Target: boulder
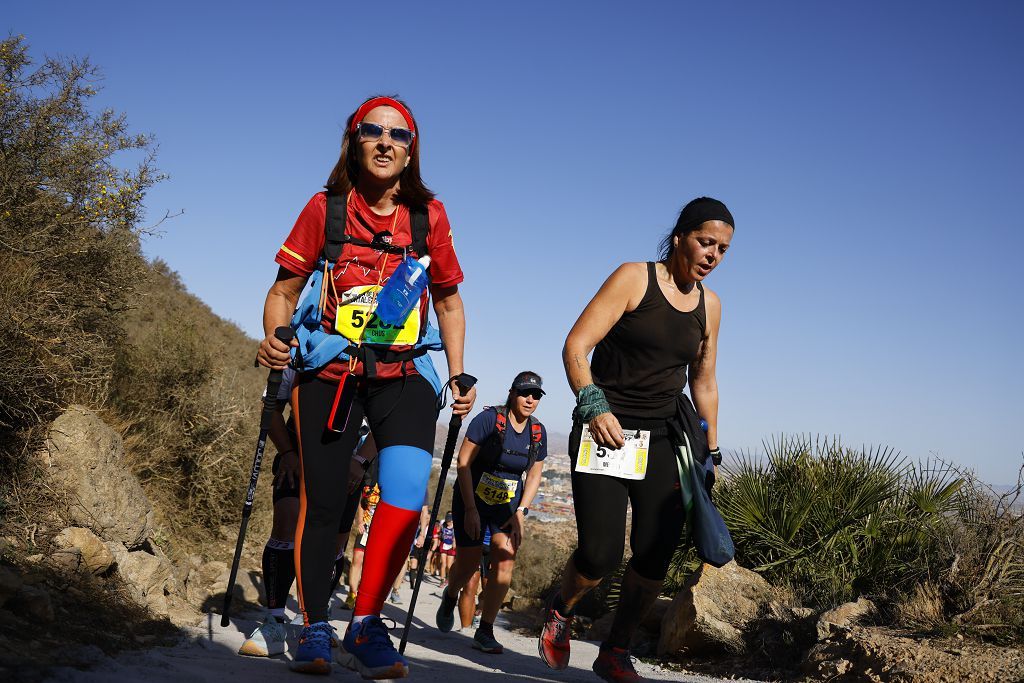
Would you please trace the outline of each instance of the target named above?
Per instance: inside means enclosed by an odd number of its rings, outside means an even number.
[[[671,606],[674,600],[660,595],[640,622],[640,629],[650,636],[657,638],[660,631],[664,616]],[[610,633],[615,614],[614,610],[596,619],[588,631],[587,638],[591,640],[606,640]]]
[[[658,653],[662,655],[684,650],[689,653],[703,652],[711,654],[724,652],[741,653],[747,649],[742,633],[748,624],[762,614],[774,593],[770,584],[757,574],[732,562],[720,569],[705,564],[689,577],[664,614],[658,645]]]
[[[166,616],[172,606],[167,597],[179,588],[174,575],[174,566],[159,548],[148,544],[142,550],[130,551],[121,543],[110,543],[108,547],[116,561],[118,574],[127,586],[130,594],[137,604],[147,607],[157,614]]]
[[[18,590],[8,601],[7,606],[11,611],[37,623],[52,623],[55,617],[53,604],[49,593],[44,589],[28,585],[22,585]]]
[[[18,572],[11,568],[6,566],[0,566],[0,608],[4,607],[8,600],[17,593],[23,584],[23,580]]]
[[[834,609],[821,614],[817,622],[817,635],[819,640],[826,640],[855,624],[859,624],[861,620],[875,614],[877,610],[873,602],[860,596],[857,601],[846,603]]]
[[[220,561],[194,563],[190,557],[190,567],[185,586],[185,597],[189,603],[196,607],[203,608],[215,593],[214,588],[218,578],[228,570],[227,563]]]
[[[89,528],[105,540],[121,544],[130,549],[139,548],[151,534],[153,522],[152,507],[137,479],[130,472],[125,461],[123,444],[120,435],[107,425],[93,412],[81,406],[72,406],[53,422],[50,428],[43,457],[49,477],[68,493],[71,518],[77,525]]]
[[[64,549],[59,549],[50,555],[49,560],[54,567],[68,574],[72,574],[77,573],[82,563],[82,553],[76,548],[66,548]]]
[[[108,547],[101,539],[88,529],[79,527],[69,527],[60,532],[54,539],[55,544],[62,549],[76,549],[80,554],[82,570],[98,575],[106,572],[114,562],[114,556]]]

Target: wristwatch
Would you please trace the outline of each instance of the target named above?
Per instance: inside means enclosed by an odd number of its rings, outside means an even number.
[[[517,512],[522,512],[523,516],[527,517],[529,513],[529,508],[524,506],[521,506],[517,508]]]

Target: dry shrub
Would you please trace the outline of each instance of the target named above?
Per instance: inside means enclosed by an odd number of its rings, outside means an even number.
[[[563,567],[576,546],[577,539],[576,528],[574,522],[545,522],[530,520],[525,530],[524,539],[518,551],[511,587],[517,595],[539,598],[545,597],[555,586],[559,580]]]
[[[1024,465],[1021,465],[1015,485],[1000,494],[969,472],[961,473],[966,483],[960,492],[955,522],[941,540],[943,570],[937,574],[947,613],[955,624],[1004,642],[1024,640],[1024,504]]]
[[[0,254],[0,374],[0,433],[7,467],[16,466],[28,440],[39,435],[33,428],[49,420],[70,401],[99,402],[104,396],[120,341],[120,317],[131,304],[138,275],[145,266],[138,242],[143,193],[160,178],[152,166],[152,141],[149,137],[129,134],[124,117],[110,111],[93,112],[87,107],[95,92],[96,71],[87,60],[48,60],[34,69],[20,36],[0,41]],[[113,159],[132,153],[142,159],[134,168],[118,168]]]
[[[912,594],[896,604],[895,610],[898,623],[913,628],[929,630],[942,629],[947,622],[944,610],[944,604],[940,592],[932,582],[926,581],[916,586]]]

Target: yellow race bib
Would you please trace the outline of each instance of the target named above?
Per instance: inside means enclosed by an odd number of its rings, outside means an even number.
[[[413,346],[420,340],[420,313],[419,306],[414,307],[402,325],[396,326],[385,323],[376,316],[377,294],[383,287],[377,285],[358,285],[347,290],[340,295],[335,325],[337,331],[351,341],[359,341],[363,343],[401,346],[405,345]]]
[[[508,480],[487,472],[484,472],[475,490],[476,496],[489,505],[507,504],[514,499],[519,485],[519,480]]]

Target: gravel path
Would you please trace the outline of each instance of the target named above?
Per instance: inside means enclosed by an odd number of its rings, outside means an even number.
[[[218,615],[207,615],[203,625],[194,629],[180,645],[124,653],[115,659],[105,659],[88,670],[57,669],[50,680],[77,683],[117,681],[220,683],[232,681],[287,682],[316,681],[315,677],[301,677],[288,670],[289,653],[279,657],[265,659],[237,656],[236,651],[256,622],[257,614],[246,614],[234,619],[229,627],[220,628]],[[502,655],[488,655],[471,648],[471,633],[439,633],[433,625],[433,617],[440,600],[436,579],[429,576],[421,589],[406,654],[410,662],[410,680],[423,682],[468,683],[498,675],[507,679],[558,683],[595,682],[599,680],[590,669],[598,648],[596,642],[573,641],[570,668],[560,672],[549,670],[537,656],[536,640],[506,630],[500,617],[494,633],[506,649]],[[636,661],[637,672],[651,681],[683,681],[695,683],[717,683],[723,679],[670,671]],[[406,614],[404,607],[386,604],[383,617],[393,619],[397,627],[391,632],[397,646]],[[332,611],[332,623],[342,635],[350,613],[337,608]],[[354,681],[361,680],[357,674],[336,663],[331,677]],[[407,606],[411,590],[406,585],[401,596]]]

